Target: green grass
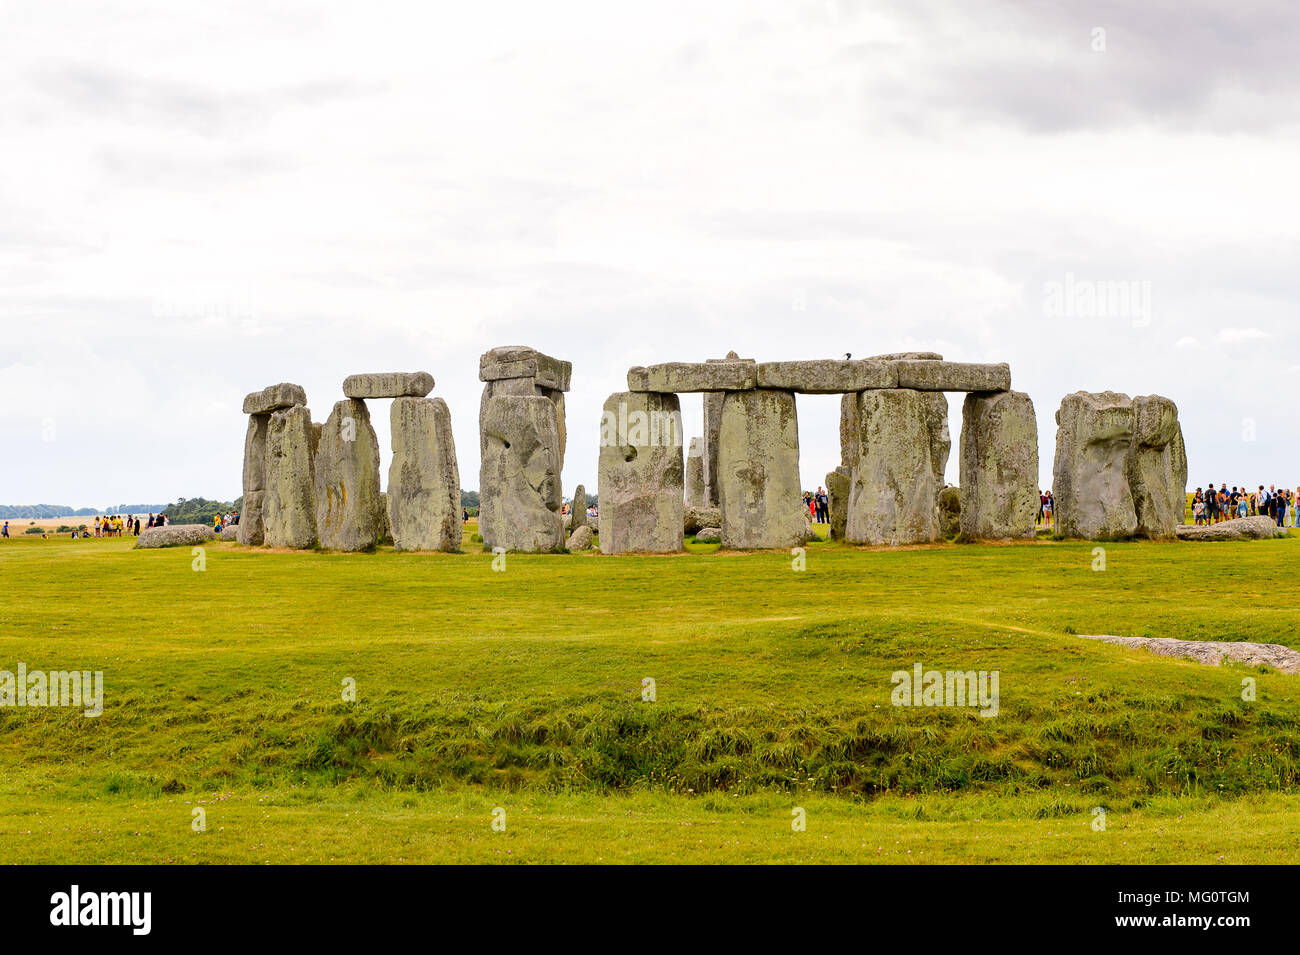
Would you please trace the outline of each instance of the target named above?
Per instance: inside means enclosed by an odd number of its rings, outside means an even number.
[[[1106,544],[1106,571],[1095,573],[1092,543],[1060,542],[867,550],[813,541],[798,573],[789,553],[732,554],[698,543],[681,556],[511,555],[500,574],[473,543],[461,555],[263,553],[212,543],[199,573],[188,549],[132,551],[132,540],[13,539],[0,545],[0,668],[104,670],[105,712],[96,720],[69,709],[0,709],[0,861],[486,861],[498,858],[531,861],[1296,861],[1300,855],[1300,677],[1232,666],[1209,667],[1080,639],[1078,632],[1273,642],[1300,648],[1296,541]],[[988,720],[972,710],[891,707],[891,673],[919,662],[927,668],[1000,671],[1000,714]],[[808,831],[790,831],[791,807],[808,809]],[[191,832],[190,809],[207,808],[208,832]],[[507,832],[489,828],[494,806],[507,810]],[[1257,680],[1257,701],[1241,700],[1243,677]],[[1107,810],[1106,832],[1091,830],[1093,808]],[[356,680],[357,702],[341,700],[343,680]],[[642,702],[642,678],[655,680],[656,701]]]

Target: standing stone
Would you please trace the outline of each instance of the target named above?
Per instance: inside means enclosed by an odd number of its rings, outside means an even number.
[[[727,548],[744,549],[788,548],[805,542],[804,512],[799,475],[799,455],[796,407],[793,392],[758,389],[725,394],[719,432],[719,500],[722,517],[722,545]]]
[[[964,400],[960,452],[960,528],[963,538],[972,540],[1033,538],[1035,519],[1039,505],[1037,431],[1036,417],[1031,399],[1023,392],[1006,391],[993,393],[969,393]]]
[[[1065,396],[1056,415],[1057,431],[1052,490],[1055,501],[1055,519],[1059,536],[1099,540],[1120,539],[1133,536],[1139,526],[1129,481],[1129,457],[1133,453],[1134,425],[1133,403],[1127,395],[1111,392],[1093,393],[1077,392]]]
[[[559,446],[556,405],[542,396],[496,396],[488,398],[483,414],[483,432],[486,446],[480,473],[480,530],[486,547],[528,552],[554,551],[564,544],[562,521]]]
[[[588,521],[586,512],[587,508],[587,499],[585,491],[585,486],[580,484],[575,489],[572,502],[572,520],[571,525],[572,529],[587,525]]]
[[[1187,462],[1177,408],[1171,399],[1153,395],[1133,398],[1134,428],[1133,448],[1129,463],[1129,483],[1134,502],[1138,535],[1154,539],[1175,539],[1177,526],[1184,521],[1186,502]]]
[[[390,467],[387,496],[388,520],[395,549],[403,551],[430,550],[459,552],[462,535],[459,472],[449,410],[442,398],[400,397],[393,401],[390,414],[393,455]]]
[[[845,537],[848,542],[871,545],[925,543],[939,541],[941,531],[937,504],[951,443],[947,423],[947,401],[942,393],[900,389],[866,391],[859,393],[854,415],[858,429],[849,447],[856,447],[856,460],[851,469],[851,485]]]
[[[323,425],[315,451],[313,468],[316,506],[316,524],[320,545],[330,550],[361,551],[373,549],[383,531],[383,519],[380,504],[379,446],[365,403],[359,399],[346,399],[336,403],[330,416]]]
[[[724,396],[724,392],[706,392],[703,396],[703,409],[705,430],[703,445],[703,459],[705,494],[704,507],[719,507],[719,488],[720,478],[718,458],[719,438],[722,408]],[[731,362],[742,361],[734,350],[721,359],[708,359],[709,363]]]
[[[841,399],[840,424],[841,466],[847,474],[857,461],[860,436],[859,417],[860,393],[845,393]]]
[[[300,405],[272,413],[267,433],[266,488],[263,510],[264,520],[264,543],[270,547],[305,549],[316,546],[317,536],[313,460],[314,443],[311,416],[309,408]]]
[[[263,513],[266,482],[266,459],[267,437],[271,413],[250,414],[246,438],[243,469],[243,494],[236,539],[242,546],[260,546],[264,540],[264,517]]]
[[[828,499],[829,521],[829,540],[844,540],[847,520],[850,491],[850,467],[841,466],[826,474],[825,483]]]
[[[479,377],[485,384],[480,407],[480,453],[486,453],[487,438],[484,429],[488,400],[495,396],[547,397],[556,408],[557,452],[561,474],[567,442],[567,434],[564,393],[570,389],[572,363],[547,356],[528,346],[502,346],[490,350],[481,356]]]
[[[699,508],[707,506],[707,498],[704,474],[704,439],[700,437],[691,437],[689,445],[685,465],[684,485],[685,489],[685,503],[688,508]]]
[[[674,552],[682,550],[684,518],[684,474],[680,404],[677,395],[657,392],[623,392],[610,395],[603,407],[599,461],[599,536],[601,553],[610,554],[629,552]]]

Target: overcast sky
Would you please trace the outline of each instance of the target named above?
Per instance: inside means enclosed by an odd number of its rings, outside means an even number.
[[[1300,5],[1289,2],[1000,3],[926,2],[382,3],[324,5],[261,1],[208,4],[44,2],[0,7],[0,502],[98,506],[239,495],[246,393],[281,380],[305,385],[315,420],[326,419],[348,373],[427,369],[451,408],[463,487],[478,487],[478,354],[496,345],[525,344],[573,362],[564,489],[595,485],[600,406],[633,365],[739,354],[767,361],[926,348],[963,361],[1006,361],[1037,407],[1043,482],[1049,484],[1059,399],[1074,389],[1166,394],[1178,403],[1191,467],[1190,483],[1299,485],[1300,193]],[[811,488],[838,462],[838,397],[799,398],[802,473]],[[371,402],[387,483],[388,401]],[[959,395],[952,398],[950,481],[958,481]],[[683,397],[687,434],[701,433],[699,396]]]

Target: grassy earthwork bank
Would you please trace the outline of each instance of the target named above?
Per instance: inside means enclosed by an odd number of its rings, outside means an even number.
[[[1104,571],[1088,541],[871,549],[812,542],[799,571],[790,552],[733,554],[695,543],[684,556],[509,555],[502,570],[468,538],[464,555],[269,553],[216,542],[198,561],[188,548],[133,552],[132,541],[21,538],[0,542],[0,670],[103,670],[103,715],[89,718],[73,707],[0,708],[0,862],[856,861],[867,862],[1300,862],[1300,677],[1233,665],[1210,667],[1081,639],[1087,633],[1272,642],[1300,648],[1300,541],[1105,544]],[[891,706],[892,673],[927,669],[998,671],[999,709]]]

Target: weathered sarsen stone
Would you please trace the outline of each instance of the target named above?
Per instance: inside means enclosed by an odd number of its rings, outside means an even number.
[[[1206,541],[1271,539],[1275,537],[1288,535],[1288,531],[1277,527],[1273,519],[1266,516],[1259,516],[1233,519],[1210,525],[1191,525],[1181,524],[1176,527],[1176,536],[1178,540]]]
[[[410,397],[426,397],[433,388],[435,381],[429,373],[421,371],[360,374],[348,376],[343,382],[343,392],[346,397],[356,399]]]
[[[700,437],[692,437],[689,443],[685,463],[684,491],[686,507],[704,507],[708,504],[704,473],[704,439]]]
[[[587,507],[587,498],[584,485],[579,484],[575,489],[572,501],[572,515],[573,519],[571,523],[572,529],[588,524]]]
[[[480,357],[479,379],[484,382],[512,379],[529,379],[536,385],[559,391],[569,391],[572,367],[570,362],[560,360],[544,354],[529,346],[502,346],[489,350]]]
[[[1037,483],[1039,470],[1036,417],[1031,399],[1026,393],[1007,391],[991,393],[970,393],[965,397],[960,447],[960,529],[963,537],[971,540],[1033,538],[1035,521],[1040,499]]]
[[[851,482],[845,539],[852,543],[877,545],[937,542],[941,533],[938,511],[938,497],[951,444],[947,423],[947,399],[940,393],[901,389],[861,391],[854,414],[858,428],[849,445],[857,451],[851,470]]]
[[[897,387],[927,391],[989,392],[1010,390],[1010,370],[1007,364],[979,364],[929,360],[904,360],[891,362],[897,374]]]
[[[215,540],[216,534],[213,527],[205,524],[184,524],[143,529],[133,547],[138,549],[196,545]]]
[[[330,550],[363,551],[373,549],[385,530],[380,497],[380,455],[378,442],[365,401],[358,399],[346,399],[336,403],[322,428],[314,457],[314,474],[317,532],[321,546]]]
[[[719,435],[719,500],[722,517],[722,546],[737,549],[789,548],[803,543],[805,532],[799,475],[799,450],[795,398],[792,392],[762,389],[729,393],[724,397]]]
[[[896,387],[898,380],[897,370],[892,363],[864,360],[836,360],[827,359],[796,361],[758,363],[757,368],[757,387],[812,394],[829,394],[855,392],[870,389]]]
[[[713,526],[721,527],[721,510],[716,507],[698,507],[686,506],[683,513],[683,530],[685,535],[695,535],[701,528]]]
[[[265,532],[264,543],[271,547],[304,549],[314,547],[317,541],[313,456],[314,450],[313,428],[309,409],[300,405],[275,412],[271,415],[267,436],[266,487],[263,511]]]
[[[735,359],[717,362],[691,363],[676,362],[629,369],[627,377],[629,391],[636,392],[679,393],[746,390],[755,388],[757,369],[755,361]]]
[[[270,421],[270,413],[250,414],[244,451],[242,508],[236,536],[239,543],[246,546],[262,545],[264,538],[263,510],[266,484],[266,461],[267,437]]]
[[[610,395],[603,407],[599,464],[599,533],[601,553],[610,554],[630,552],[674,552],[683,549],[684,473],[680,405],[677,395],[651,392],[623,392]]]
[[[557,551],[564,543],[562,523],[559,442],[555,404],[542,396],[493,396],[487,401],[483,416],[485,446],[480,475],[480,530],[486,547],[528,552]]]
[[[247,395],[243,402],[243,414],[262,414],[306,404],[305,390],[300,385],[289,383],[280,383]]]
[[[567,550],[572,551],[584,550],[591,547],[594,539],[594,533],[591,527],[585,523],[575,528],[568,538],[565,545]]]
[[[850,491],[850,468],[842,465],[826,475],[825,484],[828,500],[829,522],[829,540],[844,540],[847,520]]]
[[[1173,539],[1185,516],[1187,473],[1187,459],[1176,405],[1169,398],[1153,395],[1135,397],[1133,401],[1134,435],[1132,451],[1129,461],[1128,477],[1137,519],[1137,535],[1153,539]]]
[[[1121,539],[1135,535],[1138,524],[1129,478],[1129,458],[1133,451],[1134,429],[1133,401],[1126,395],[1113,392],[1090,393],[1076,392],[1065,396],[1056,415],[1058,425],[1053,474],[1053,489],[1057,535],[1099,540]]]
[[[460,550],[462,534],[459,472],[449,410],[442,398],[402,397],[394,400],[390,414],[393,452],[387,494],[388,520],[395,549],[404,551],[433,550],[455,552]]]

